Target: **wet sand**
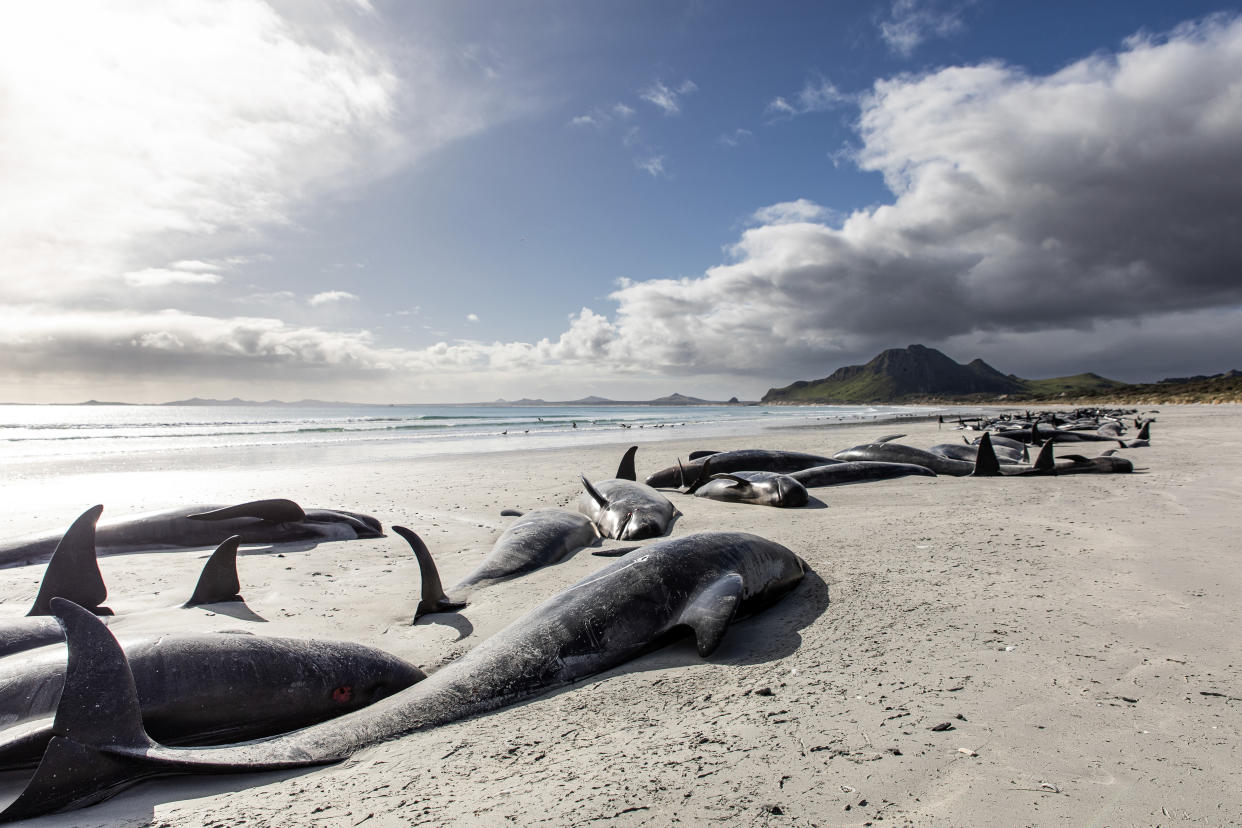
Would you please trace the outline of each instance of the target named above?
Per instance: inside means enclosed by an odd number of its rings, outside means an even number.
[[[753,532],[785,544],[806,559],[814,573],[780,605],[733,627],[708,661],[687,641],[533,701],[364,750],[343,764],[301,772],[170,779],[145,783],[99,806],[29,823],[53,825],[647,825],[716,823],[754,825],[1228,824],[1242,822],[1242,577],[1238,508],[1242,498],[1242,406],[1161,406],[1150,447],[1124,451],[1143,473],[1045,478],[912,478],[814,490],[811,507],[794,510],[717,503],[671,493],[682,512],[672,535],[722,528]],[[502,507],[574,506],[580,470],[595,480],[612,476],[621,450],[608,444],[585,450],[522,452],[419,460],[199,471],[190,456],[178,469],[90,473],[43,481],[0,480],[8,536],[65,525],[94,502],[106,503],[105,517],[187,503],[289,496],[306,505],[364,511],[422,534],[450,585],[476,565],[508,522]],[[459,655],[539,602],[606,564],[585,549],[561,564],[477,593],[466,611],[409,622],[417,596],[417,567],[400,537],[242,555],[239,566],[250,618],[172,609],[189,596],[206,550],[106,556],[100,566],[124,629],[249,629],[261,634],[350,639],[380,647],[432,670]],[[960,440],[960,432],[922,422],[771,430],[706,446],[678,439],[642,445],[637,458],[640,477],[699,448],[782,448],[827,454],[899,430],[913,446]],[[22,615],[35,594],[42,566],[0,570],[0,611]],[[1091,455],[1104,443],[1060,450]]]

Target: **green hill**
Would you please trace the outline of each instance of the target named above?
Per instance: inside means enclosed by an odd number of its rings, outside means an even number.
[[[847,404],[937,401],[968,401],[977,402],[1002,398],[1008,401],[1075,398],[1109,394],[1126,385],[1093,373],[1037,380],[1026,380],[1011,374],[1003,374],[979,358],[965,365],[958,363],[937,350],[916,344],[903,349],[886,350],[864,365],[847,366],[822,379],[796,382],[783,388],[771,388],[763,398],[764,403],[836,403]]]

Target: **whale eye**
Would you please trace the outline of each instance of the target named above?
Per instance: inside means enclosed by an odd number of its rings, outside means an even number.
[[[347,703],[352,699],[353,689],[350,685],[343,685],[336,688],[332,691],[332,699],[339,704],[343,704]]]

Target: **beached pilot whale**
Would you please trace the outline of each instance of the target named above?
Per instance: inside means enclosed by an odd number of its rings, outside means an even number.
[[[708,482],[695,491],[695,496],[725,502],[756,504],[785,508],[794,508],[808,505],[809,496],[804,485],[791,476],[772,472],[756,471],[740,471],[735,473],[712,474]]]
[[[99,525],[96,530],[96,546],[100,553],[169,548],[190,548],[214,546],[232,535],[239,535],[243,544],[255,544],[376,538],[384,536],[381,523],[369,515],[337,510],[305,509],[293,501],[285,499],[267,499],[229,506],[201,505],[130,517]],[[47,534],[0,542],[0,565],[30,563],[48,556],[54,551],[60,539],[60,534]]]
[[[666,488],[687,487],[691,492],[708,479],[703,473],[704,463],[709,461],[713,473],[724,473],[742,471],[765,471],[786,474],[812,467],[830,464],[837,461],[830,458],[800,452],[757,449],[741,449],[704,454],[699,452],[692,453],[690,462],[668,467],[653,473],[646,478],[646,484],[651,487]]]
[[[732,532],[708,532],[660,541],[633,551],[558,594],[420,683],[365,709],[285,735],[224,747],[174,748],[156,742],[144,731],[133,678],[120,647],[94,615],[58,598],[52,607],[67,628],[69,666],[53,729],[55,735],[25,790],[0,815],[0,820],[14,820],[99,802],[143,778],[178,773],[221,773],[302,767],[338,761],[369,745],[512,704],[617,666],[691,632],[701,655],[714,653],[730,624],[778,601],[802,581],[805,564],[790,549],[758,536]]]
[[[633,458],[638,446],[632,446],[625,453],[614,478],[593,485],[583,474],[581,478],[585,491],[578,499],[578,511],[590,518],[597,526],[602,537],[631,540],[662,536],[667,532],[678,512],[675,506],[662,494],[651,487],[637,482]]]
[[[974,468],[974,463],[945,457],[907,445],[890,442],[875,442],[856,446],[834,453],[833,458],[837,461],[871,461],[901,463],[922,466],[935,472],[939,475],[960,476],[970,475]]]
[[[792,473],[790,477],[798,481],[808,488],[824,487],[884,480],[907,476],[922,476],[937,477],[936,472],[916,464],[874,461],[845,461],[823,466],[818,466]]]
[[[240,633],[152,635],[120,639],[134,679],[144,727],[156,740],[172,744],[221,744],[284,733],[361,708],[400,691],[426,677],[418,668],[379,650],[355,643],[262,637]],[[36,765],[52,736],[52,720],[64,683],[66,656],[62,647],[45,647],[27,654],[0,660],[0,769]]]
[[[507,527],[484,560],[470,573],[451,589],[454,593],[507,580],[558,562],[577,550],[596,543],[600,536],[594,522],[587,516],[557,508],[541,508],[519,515],[517,520]]]
[[[63,640],[63,627],[50,616],[50,600],[57,597],[68,599],[97,615],[112,616],[112,610],[102,604],[107,596],[107,588],[98,567],[94,543],[96,522],[103,506],[96,506],[82,514],[63,536],[48,564],[36,598],[26,617],[0,621],[0,657]],[[202,569],[193,593],[182,606],[186,608],[208,604],[241,601],[237,564],[238,536],[231,536],[215,549]]]

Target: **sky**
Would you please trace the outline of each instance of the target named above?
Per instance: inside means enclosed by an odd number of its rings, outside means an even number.
[[[1090,371],[1133,382],[1242,368],[1242,9],[1200,2],[929,0],[758,3],[698,0],[423,0],[50,0],[0,5],[0,402],[161,401],[190,397],[426,403],[531,398],[647,399],[675,392],[712,399],[749,398],[915,342],[1031,379]]]

